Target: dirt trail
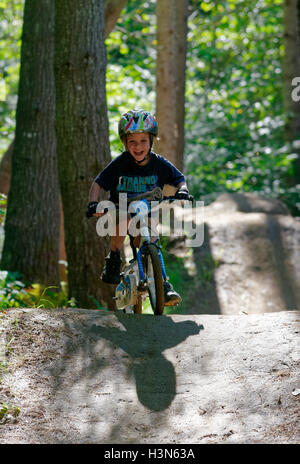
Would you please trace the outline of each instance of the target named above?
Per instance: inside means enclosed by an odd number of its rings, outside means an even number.
[[[271,312],[286,310],[300,310],[300,218],[291,217],[284,205],[276,200],[250,194],[223,194],[212,204],[204,208],[204,213],[196,215],[195,223],[204,221],[204,242],[202,246],[192,248],[192,255],[188,259],[189,254],[188,241],[175,243],[174,253],[183,258],[181,263],[193,265],[196,279],[192,276],[190,290],[182,305],[182,314],[249,314]]]
[[[181,308],[184,314],[155,317],[151,315],[128,315],[95,310],[73,309],[61,310],[13,309],[0,312],[0,443],[98,443],[115,444],[158,443],[162,444],[245,443],[299,443],[300,390],[299,377],[300,355],[299,337],[300,329],[300,222],[289,215],[285,207],[278,202],[248,194],[224,195],[205,209],[205,243],[190,252],[180,240],[175,251],[182,258],[189,289]],[[195,277],[188,275],[188,264],[194,264]]]
[[[300,312],[294,311],[246,315],[184,315],[155,317],[148,315],[137,316],[86,310],[53,310],[20,309],[6,311],[0,314],[0,359],[1,365],[0,402],[10,406],[0,421],[0,443],[182,443],[298,443],[300,438],[299,421],[299,376],[300,354],[299,348]]]

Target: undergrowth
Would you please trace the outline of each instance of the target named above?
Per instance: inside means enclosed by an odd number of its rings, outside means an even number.
[[[60,287],[52,286],[47,287],[40,284],[34,283],[27,285],[22,281],[19,273],[7,271],[0,271],[0,309],[27,307],[40,309],[41,308],[60,308],[75,307],[76,305],[73,298],[69,299],[65,284]]]

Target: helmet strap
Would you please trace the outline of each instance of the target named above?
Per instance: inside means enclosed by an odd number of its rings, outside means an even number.
[[[149,156],[151,149],[151,147],[149,151],[147,154],[144,158],[144,159],[139,161],[135,160],[136,163],[139,164],[143,163]]]

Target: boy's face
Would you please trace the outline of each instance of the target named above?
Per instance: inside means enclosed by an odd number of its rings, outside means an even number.
[[[149,133],[135,133],[131,134],[127,134],[127,148],[130,153],[137,162],[139,162],[143,160],[147,155],[150,149],[150,138]]]

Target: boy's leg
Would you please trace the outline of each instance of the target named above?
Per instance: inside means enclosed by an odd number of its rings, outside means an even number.
[[[174,289],[171,283],[167,280],[165,280],[164,283],[164,294],[165,306],[174,306],[180,303],[182,299],[180,295]]]
[[[120,283],[120,275],[122,260],[120,254],[121,249],[126,236],[120,234],[121,225],[117,223],[116,228],[116,235],[111,237],[111,250],[109,254],[105,259],[105,263],[103,271],[101,278],[103,282],[110,284],[116,284]]]
[[[118,223],[116,226],[116,235],[111,237],[111,250],[108,256],[106,257],[104,269],[101,277],[103,282],[111,284],[116,284],[120,283],[120,275],[122,260],[120,255],[120,251],[124,242],[126,235],[119,234],[121,227]],[[172,306],[176,305],[181,302],[181,298],[179,294],[175,291],[171,283],[167,279],[164,282],[164,292],[165,306]],[[155,242],[159,238],[157,232],[154,227],[151,231],[151,242]],[[134,237],[134,245],[139,248],[140,242],[140,236]],[[128,229],[128,225],[129,221],[128,219],[126,231]]]

